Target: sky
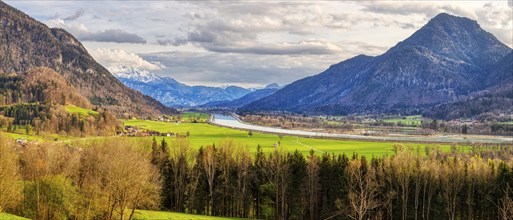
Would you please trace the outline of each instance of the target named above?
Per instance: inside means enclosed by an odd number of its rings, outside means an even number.
[[[51,27],[63,28],[78,38],[96,60],[106,67],[121,65],[147,70],[162,76],[170,77],[190,85],[260,87],[270,83],[287,84],[299,79],[320,73],[331,65],[360,54],[379,55],[411,35],[439,13],[443,12],[476,20],[486,31],[490,32],[508,46],[513,47],[513,0],[491,1],[294,1],[162,1],[10,1],[4,1]]]

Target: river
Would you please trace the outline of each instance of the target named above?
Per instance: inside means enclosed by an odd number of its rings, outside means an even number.
[[[389,141],[412,142],[426,142],[449,143],[506,143],[513,144],[513,137],[500,136],[478,135],[441,134],[426,136],[407,135],[399,134],[390,134],[386,136],[370,136],[347,134],[328,133],[297,130],[285,129],[281,128],[261,126],[245,123],[232,116],[218,114],[214,114],[211,120],[211,123],[219,126],[245,130],[249,130],[268,133],[296,136],[300,136],[320,138],[341,139],[370,140],[368,141]]]

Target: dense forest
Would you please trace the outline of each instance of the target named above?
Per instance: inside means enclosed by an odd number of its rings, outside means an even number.
[[[178,138],[169,143],[164,141],[138,142],[133,139],[110,140],[71,146],[52,144],[18,146],[5,138],[0,138],[0,211],[9,212],[36,219],[131,219],[137,209],[167,210],[208,215],[269,219],[507,219],[513,215],[513,165],[511,160],[513,152],[510,146],[452,146],[450,151],[442,151],[435,146],[421,149],[400,145],[394,147],[395,155],[382,158],[368,158],[350,155],[284,153],[279,149],[266,154],[260,149],[255,153],[249,153],[246,147],[240,146],[229,140],[197,149],[192,147],[186,138]]]
[[[120,122],[111,114],[106,110],[101,110],[99,114],[87,115],[67,112],[63,106],[72,105],[88,109],[92,107],[88,100],[84,97],[75,89],[61,76],[53,70],[46,68],[36,68],[21,74],[0,74],[0,128],[7,128],[7,131],[14,132],[19,128],[24,128],[27,133],[31,133],[38,134],[42,133],[61,134],[77,136],[90,135],[113,135],[121,126]]]

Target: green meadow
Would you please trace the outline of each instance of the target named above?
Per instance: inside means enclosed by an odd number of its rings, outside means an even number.
[[[210,116],[210,115],[206,113],[194,112],[185,112],[181,114],[181,121],[184,122],[196,122],[203,123],[207,122],[207,121]]]
[[[383,121],[388,122],[397,123],[401,123],[407,125],[421,125],[422,123],[422,119],[423,119],[422,115],[411,115],[413,116],[408,116],[395,118],[391,118],[383,120]]]
[[[26,218],[10,214],[4,213],[0,213],[0,220],[28,220],[28,218]]]
[[[153,220],[157,219],[162,220],[168,220],[166,219],[173,220],[229,220],[240,219],[238,218],[216,217],[212,216],[195,215],[191,214],[177,213],[173,212],[155,211],[141,210],[136,210],[133,220]]]
[[[210,125],[205,123],[171,123],[155,121],[141,120],[125,120],[125,125],[135,126],[144,129],[153,130],[161,132],[171,132],[185,135],[189,132],[189,141],[195,147],[205,146],[220,143],[227,140],[231,140],[236,144],[248,147],[251,152],[256,152],[257,146],[260,145],[264,152],[271,152],[277,147],[289,152],[297,150],[302,153],[306,154],[313,150],[318,153],[333,153],[337,154],[342,153],[349,155],[356,153],[359,155],[372,156],[384,156],[393,154],[393,146],[397,144],[392,142],[381,142],[348,140],[343,140],[321,139],[289,136],[285,136],[255,132],[250,136],[248,131],[238,130]],[[402,145],[420,148],[423,153],[425,146],[434,146],[433,144],[421,143],[401,143]],[[173,137],[156,137],[159,141],[163,138],[168,142],[172,141]],[[449,145],[443,145],[442,149],[448,149]],[[144,139],[150,139],[154,137],[138,137]]]
[[[94,116],[100,114],[97,112],[92,110],[79,107],[72,105],[66,105],[65,108],[66,111],[70,113],[76,113],[83,117],[85,116],[89,116],[90,115]]]

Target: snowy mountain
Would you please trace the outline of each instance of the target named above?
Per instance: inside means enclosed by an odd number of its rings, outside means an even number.
[[[122,78],[124,79],[137,81],[146,83],[153,82],[157,82],[163,79],[162,78],[162,77],[148,71],[144,70],[137,69],[121,65],[117,65],[119,66],[109,67],[108,70],[117,78]]]
[[[178,107],[191,107],[201,105],[209,102],[224,101],[230,101],[241,97],[253,91],[252,90],[234,86],[217,87],[199,86],[190,86],[179,82],[169,77],[163,77],[148,71],[133,68],[124,66],[116,66],[109,69],[112,74],[122,82],[129,87],[137,90],[156,99],[167,106]]]

